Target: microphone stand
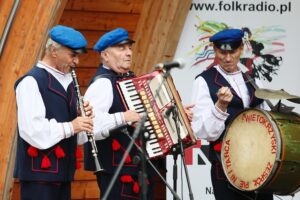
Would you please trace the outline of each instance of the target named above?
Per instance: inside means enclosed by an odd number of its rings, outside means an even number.
[[[141,133],[139,134],[140,136],[141,150],[139,151],[139,155],[137,155],[138,159],[138,163],[140,164],[140,169],[138,175],[138,179],[141,190],[140,197],[140,199],[145,200],[147,200],[147,184],[146,186],[147,174],[146,165],[145,154],[146,148],[145,143],[149,136],[147,134],[146,136],[144,125],[143,125],[141,130],[140,131]],[[144,124],[147,118],[147,115],[144,115],[142,119],[142,121]],[[135,141],[133,137],[131,141]],[[130,136],[129,134],[126,135]],[[135,142],[134,144],[136,144]]]
[[[173,172],[173,182],[174,190],[176,193],[177,189],[177,162],[178,152],[181,156],[182,160],[182,164],[183,164],[186,176],[186,178],[188,186],[190,200],[194,200],[194,198],[191,187],[189,176],[186,164],[184,152],[183,144],[182,140],[180,136],[180,128],[178,122],[179,115],[178,114],[177,106],[176,105],[171,107],[172,118],[175,124],[179,147],[174,145],[174,147],[172,147],[173,159],[174,159]],[[166,70],[165,77],[163,78],[167,78],[169,76],[170,76],[169,70]],[[175,196],[173,199],[175,200]]]
[[[174,146],[172,149],[173,159],[174,160],[173,167],[173,187],[174,191],[178,192],[177,191],[177,175],[178,169],[177,164],[178,152],[177,149],[179,148]],[[175,197],[173,197],[173,200],[175,200]]]
[[[183,143],[180,136],[180,130],[178,122],[178,111],[176,106],[174,106],[172,110],[172,118],[174,122],[175,123],[178,140],[179,146],[179,150],[178,147],[175,147],[171,150],[175,151],[173,155],[174,157],[174,168],[173,166],[174,172],[173,170],[174,187],[177,187],[177,160],[178,150],[181,156],[182,162],[186,176],[188,187],[189,192],[190,200],[194,200],[194,198],[191,187],[189,176],[186,164],[184,152]],[[176,188],[173,189],[176,191]],[[175,182],[176,180],[176,184]]]
[[[179,148],[181,148],[177,145],[179,144],[174,144],[176,145],[173,145],[171,149],[171,154],[172,152],[174,162],[173,163],[173,188],[176,193],[177,191],[177,175],[178,169],[177,164],[177,160],[179,152]],[[173,117],[171,118],[174,118],[176,113],[175,109],[174,111],[175,107],[176,106],[172,105],[168,108],[168,113],[165,113],[165,118],[169,118],[171,113]],[[176,133],[177,131],[177,126],[176,128]],[[172,198],[175,200],[175,197]],[[176,122],[175,124],[177,124]]]

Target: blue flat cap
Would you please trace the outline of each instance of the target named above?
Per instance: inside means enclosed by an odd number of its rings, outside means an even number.
[[[49,34],[51,39],[58,43],[71,49],[75,52],[78,53],[85,53],[87,52],[86,49],[87,42],[84,36],[78,31],[70,27],[59,25],[57,25],[50,30]]]
[[[128,31],[122,28],[118,28],[104,34],[97,42],[94,46],[93,49],[98,52],[100,52],[111,46],[117,45],[130,44],[134,43],[135,41],[129,38],[128,33]]]
[[[238,29],[225,29],[215,34],[211,37],[209,38],[210,42],[213,42],[216,47],[222,50],[232,50],[236,49],[240,46],[242,42],[242,38],[244,37],[244,33],[242,30]]]

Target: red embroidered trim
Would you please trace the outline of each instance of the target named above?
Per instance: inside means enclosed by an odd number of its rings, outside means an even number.
[[[80,169],[81,168],[81,164],[77,159],[76,162],[76,167],[75,165],[76,169]]]
[[[83,156],[83,154],[81,148],[80,149],[77,145],[75,154],[76,160],[75,167],[76,169],[80,169],[81,168],[81,164],[80,160]]]
[[[31,157],[37,157],[38,155],[38,153],[37,148],[33,147],[34,146],[29,146],[27,150],[28,155]]]
[[[45,155],[42,160],[41,164],[41,168],[44,169],[46,169],[51,167],[51,163],[48,157],[46,156],[48,155]]]
[[[216,144],[215,143],[214,147],[213,147],[216,152],[221,152],[222,142],[220,142]]]
[[[114,151],[118,151],[121,147],[120,143],[115,139],[113,139],[112,144],[112,150]]]
[[[63,149],[58,145],[55,149],[55,155],[57,159],[59,159],[65,157],[65,153]]]
[[[129,154],[126,156],[125,163],[127,164],[132,162],[131,156]]]
[[[75,157],[79,159],[79,158],[83,158],[83,154],[81,148],[77,147],[76,148],[76,152]]]
[[[135,193],[139,193],[140,190],[138,182],[135,181],[133,187],[134,194]]]
[[[32,158],[32,171],[44,172],[57,173],[58,171],[58,159],[63,158],[66,156],[64,151],[59,145],[54,148],[53,148],[45,154],[46,153],[44,153],[38,149],[32,146],[29,146],[27,150],[27,154]],[[55,164],[55,168],[54,170],[50,170],[52,164],[48,156],[49,155],[52,153],[54,153],[55,157],[57,158]],[[40,169],[38,169],[35,167],[34,166],[34,161],[36,157],[38,157],[39,154],[41,154],[42,160],[40,164]]]
[[[120,177],[122,183],[128,183],[133,182],[133,180],[132,176],[128,175],[122,175],[121,178]]]
[[[112,151],[113,149],[112,156],[112,166],[119,166],[119,160],[115,159],[118,157],[115,155],[119,155],[123,152],[126,153],[126,151],[121,145],[119,141],[115,139],[113,139],[112,142]],[[137,165],[132,163],[132,159],[130,154],[127,153],[125,161],[125,165],[123,166],[130,167],[128,166],[132,167],[136,167]],[[117,151],[119,152],[116,152]]]

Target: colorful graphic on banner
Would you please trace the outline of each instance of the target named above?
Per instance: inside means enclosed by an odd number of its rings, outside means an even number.
[[[282,41],[285,37],[285,30],[279,25],[275,25],[268,27],[263,27],[255,28],[251,31],[249,27],[233,27],[244,30],[245,34],[244,41],[245,45],[244,52],[241,59],[241,63],[245,65],[250,72],[255,74],[255,77],[261,79],[271,82],[273,75],[277,75],[277,71],[278,71],[283,61],[280,53],[284,52],[284,42]],[[198,22],[195,26],[195,30],[198,34],[198,44],[192,47],[192,51],[188,53],[194,57],[195,61],[192,65],[196,67],[201,67],[201,63],[211,60],[212,62],[205,68],[208,68],[215,65],[216,63],[214,59],[213,47],[209,41],[210,36],[220,31],[232,27],[223,22],[207,21],[202,21],[199,16],[195,16]]]
[[[300,70],[298,59],[298,51],[300,44],[299,36],[300,32],[300,27],[293,22],[300,18],[300,1],[294,0],[283,1],[279,0],[269,0],[261,1],[241,0],[237,1],[229,0],[193,0],[181,36],[176,52],[175,57],[184,59],[186,63],[185,68],[181,69],[175,69],[171,72],[177,89],[182,99],[184,104],[191,104],[190,100],[193,81],[195,77],[207,68],[213,66],[215,62],[213,50],[209,40],[210,36],[219,31],[229,27],[243,29],[245,32],[244,45],[244,50],[241,61],[246,67],[243,71],[248,70],[255,74],[255,76],[261,80],[265,88],[276,90],[283,89],[289,93],[295,95],[300,96],[299,78]],[[205,140],[200,142],[186,150],[185,158],[187,162],[188,175],[191,182],[191,187],[194,199],[214,200],[213,191],[210,178],[210,163],[208,159],[208,144]],[[189,199],[190,193],[180,158],[177,161],[178,167],[177,192],[182,199]],[[172,186],[173,178],[173,160],[172,156],[167,156],[167,163],[168,170],[167,179]],[[285,105],[295,107],[294,111],[300,114],[300,105],[285,100],[281,100]],[[274,196],[274,200],[291,200],[292,196]],[[167,199],[173,199],[173,197],[167,188]],[[293,199],[300,199],[300,195],[298,192]],[[270,100],[275,105],[279,100]]]

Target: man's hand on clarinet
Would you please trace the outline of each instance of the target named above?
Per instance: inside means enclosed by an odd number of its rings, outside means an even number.
[[[76,118],[71,122],[74,130],[75,135],[76,134],[82,131],[93,132],[93,120],[89,117],[83,117],[79,116]]]
[[[92,132],[93,130],[93,120],[92,120],[94,117],[93,108],[88,101],[84,101],[83,106],[85,112],[85,116],[79,116],[76,118],[71,122],[73,127],[74,133],[76,134],[82,131]]]
[[[91,119],[95,117],[93,112],[93,108],[90,104],[89,101],[84,101],[84,106],[85,114],[86,116],[91,118]]]

